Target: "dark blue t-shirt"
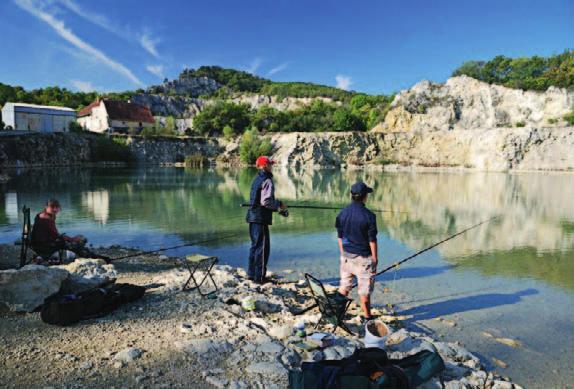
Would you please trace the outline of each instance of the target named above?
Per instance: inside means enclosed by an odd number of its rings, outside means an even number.
[[[377,237],[376,215],[365,207],[363,202],[353,201],[350,205],[344,208],[337,217],[335,226],[338,233],[338,237],[342,239],[344,252],[364,256],[370,256],[371,252],[369,242],[377,242]]]

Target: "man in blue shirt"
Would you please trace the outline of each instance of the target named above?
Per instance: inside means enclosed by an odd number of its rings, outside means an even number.
[[[378,262],[376,217],[374,213],[368,210],[365,206],[368,194],[374,191],[363,182],[358,182],[351,186],[352,203],[341,211],[336,219],[336,227],[338,235],[338,243],[341,255],[340,274],[341,278],[339,292],[347,297],[353,284],[353,277],[357,277],[358,289],[362,311],[366,320],[371,319],[370,304],[370,294],[372,293]]]

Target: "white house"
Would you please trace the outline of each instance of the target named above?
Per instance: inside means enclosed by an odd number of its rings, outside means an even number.
[[[102,99],[96,101],[79,111],[78,116],[78,122],[81,126],[90,131],[101,133],[109,130],[115,132],[138,132],[147,127],[151,127],[155,125],[155,121],[149,108],[133,103],[114,100]]]
[[[63,132],[68,131],[69,123],[76,121],[76,113],[74,109],[65,107],[36,105],[23,103],[15,103],[7,102],[2,109],[2,120],[7,128],[9,125],[13,130],[26,131],[49,132]]]

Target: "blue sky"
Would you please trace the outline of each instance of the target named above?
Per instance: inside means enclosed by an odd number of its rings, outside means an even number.
[[[185,66],[193,68],[203,65],[217,65],[246,70],[277,81],[308,81],[371,93],[388,93],[406,88],[423,79],[443,82],[464,60],[487,59],[499,54],[510,56],[549,55],[574,47],[574,0],[522,1],[499,0],[465,1],[414,0],[392,1],[270,0],[219,1],[51,0],[2,0],[0,6],[0,82],[32,88],[56,85],[78,90],[120,91],[160,83],[163,78],[175,78]]]

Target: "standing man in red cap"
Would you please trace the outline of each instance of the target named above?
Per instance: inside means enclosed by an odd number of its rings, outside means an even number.
[[[248,269],[248,278],[253,281],[260,284],[265,283],[266,269],[270,252],[270,244],[269,227],[272,223],[272,218],[273,212],[280,211],[286,211],[287,206],[275,199],[272,169],[274,162],[269,158],[265,156],[260,156],[256,161],[256,166],[259,171],[252,184],[250,195],[250,206],[247,213],[246,220],[249,224],[249,229],[251,240],[251,244]]]

